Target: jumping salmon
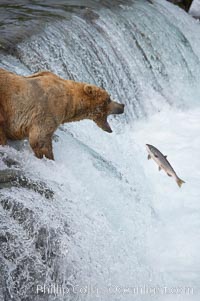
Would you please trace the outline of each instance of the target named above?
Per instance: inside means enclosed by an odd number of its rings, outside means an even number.
[[[166,172],[168,176],[173,177],[176,181],[179,187],[181,187],[182,184],[185,183],[184,181],[179,178],[174,170],[170,164],[167,159],[167,156],[163,155],[157,148],[151,145],[147,144],[146,143],[146,147],[148,152],[148,159],[152,159],[151,158],[157,163],[159,167],[159,171],[162,169]]]

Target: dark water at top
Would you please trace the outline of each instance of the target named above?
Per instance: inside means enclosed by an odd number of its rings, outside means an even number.
[[[50,0],[40,1],[12,1],[0,1],[0,44],[1,48],[5,48],[8,49],[8,44],[11,48],[17,42],[21,41],[27,37],[27,36],[32,34],[39,30],[46,22],[50,22],[61,19],[71,18],[71,13],[75,13],[80,14],[85,12],[88,8],[100,10],[104,7],[112,8],[117,7],[121,4],[131,3],[128,1],[119,1],[121,0],[113,1],[99,1],[95,0],[83,1],[66,1],[62,0],[54,1]]]

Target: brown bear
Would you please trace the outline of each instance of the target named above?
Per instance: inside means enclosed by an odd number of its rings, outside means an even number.
[[[35,154],[39,158],[46,157],[53,160],[52,141],[52,136],[59,125],[68,122],[79,121],[83,119],[91,119],[103,130],[111,133],[112,131],[107,121],[107,116],[111,114],[120,114],[124,112],[124,105],[115,102],[111,100],[109,94],[103,89],[96,86],[85,83],[76,82],[71,80],[66,80],[50,72],[46,71],[27,76],[21,76],[0,68],[0,145],[6,145],[7,139],[16,140],[20,140],[28,137],[31,146]]]

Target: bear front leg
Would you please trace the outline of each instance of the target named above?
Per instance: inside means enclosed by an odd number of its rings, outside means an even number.
[[[37,158],[43,158],[44,156],[49,159],[54,161],[54,157],[52,147],[52,135],[49,134],[47,135],[41,133],[41,129],[40,128],[38,129],[35,128],[31,130],[29,134],[29,142]]]
[[[3,127],[0,126],[0,145],[6,145],[7,144],[7,140],[6,135],[4,131]]]

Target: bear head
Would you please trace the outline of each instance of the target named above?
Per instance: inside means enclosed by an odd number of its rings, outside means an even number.
[[[113,132],[107,120],[107,117],[112,114],[122,114],[124,111],[124,104],[121,104],[111,100],[110,96],[107,91],[94,85],[87,84],[83,84],[83,91],[82,98],[83,106],[85,110],[83,108],[84,114],[84,118],[93,120],[101,129],[109,133]]]

